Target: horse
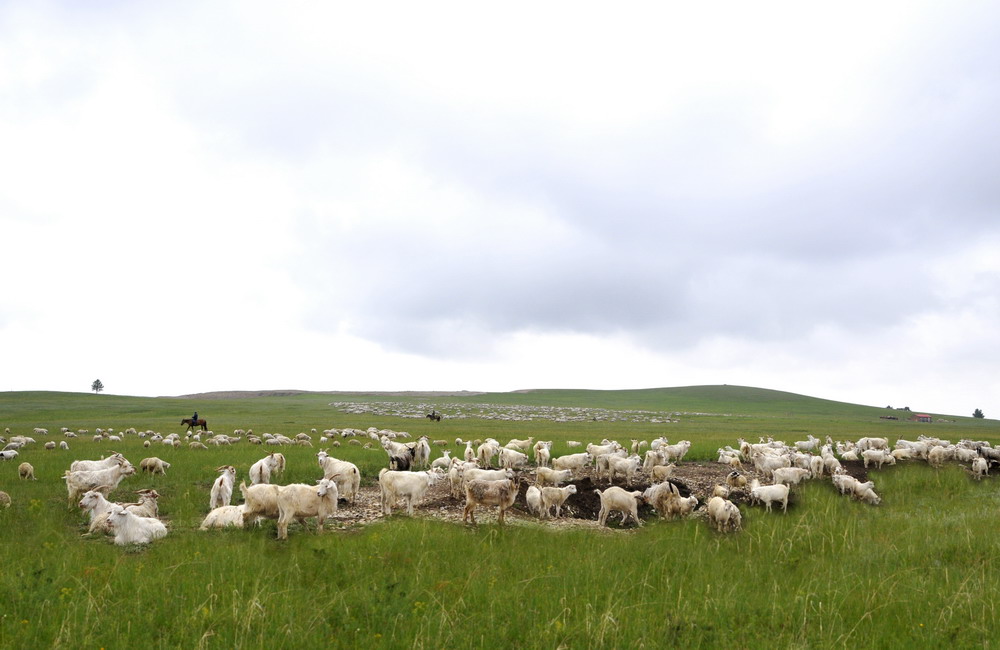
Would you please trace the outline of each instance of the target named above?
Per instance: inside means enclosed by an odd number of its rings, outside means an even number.
[[[425,416],[428,420],[433,421],[441,421],[441,415],[435,411],[433,411]]]
[[[208,431],[207,420],[201,418],[194,420],[191,418],[185,418],[181,420],[181,425],[187,425],[188,427],[187,431],[190,431],[193,427],[200,426],[203,431]]]

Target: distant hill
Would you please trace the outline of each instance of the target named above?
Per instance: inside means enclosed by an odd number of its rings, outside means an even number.
[[[179,396],[185,399],[234,399],[304,395],[328,395],[357,401],[375,401],[387,399],[557,406],[580,406],[693,413],[776,416],[790,414],[821,416],[865,415],[870,417],[885,414],[886,408],[846,403],[777,390],[732,385],[707,385],[699,386],[614,390],[560,389],[528,389],[506,392],[446,391],[313,391],[291,390],[222,391]]]

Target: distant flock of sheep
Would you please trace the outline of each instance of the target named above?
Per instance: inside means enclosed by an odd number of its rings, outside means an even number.
[[[448,449],[431,461],[431,442],[426,436],[404,443],[407,433],[373,429],[325,430],[319,441],[338,448],[341,438],[371,448],[381,446],[389,462],[378,474],[382,513],[388,516],[401,501],[410,516],[435,482],[448,479],[452,498],[465,499],[463,522],[476,523],[475,512],[478,506],[496,507],[500,524],[517,499],[522,483],[528,483],[524,501],[529,512],[543,519],[559,518],[576,485],[563,485],[593,466],[596,478],[625,483],[593,491],[600,497],[599,525],[606,527],[608,516],[616,512],[642,526],[637,505],[648,502],[663,519],[691,516],[700,502],[694,495],[684,496],[671,476],[692,445],[687,440],[672,444],[662,437],[651,442],[632,440],[629,448],[612,439],[586,445],[584,451],[551,457],[552,442],[513,439],[502,445],[496,439],[454,442],[465,449],[461,458],[452,458]],[[718,448],[718,462],[730,468],[724,483],[715,485],[703,506],[710,526],[723,533],[742,529],[742,512],[729,498],[733,489],[742,489],[752,504],[779,505],[787,512],[790,489],[805,480],[829,477],[839,492],[875,506],[881,502],[871,481],[861,482],[847,474],[840,461],[855,461],[878,468],[906,460],[922,460],[937,468],[950,460],[968,464],[975,479],[987,477],[991,462],[1000,462],[1000,451],[984,441],[963,440],[958,443],[922,436],[916,441],[899,439],[891,450],[888,438],[866,437],[856,441],[822,441],[812,435],[791,445],[769,439],[753,444],[739,438],[737,447]],[[271,452],[249,467],[249,486],[243,480],[238,487],[244,503],[231,505],[237,473],[233,465],[220,466],[209,495],[209,512],[199,528],[248,527],[264,518],[277,519],[277,538],[286,539],[290,522],[315,518],[318,531],[337,513],[340,497],[353,505],[360,491],[361,473],[356,464],[335,458],[325,448],[316,454],[323,476],[314,484],[273,485],[272,479],[282,474],[286,463],[283,453]],[[123,455],[116,453],[100,460],[75,460],[64,474],[70,506],[77,504],[89,517],[88,533],[105,532],[114,536],[114,544],[147,544],[168,534],[167,526],[158,519],[158,492],[142,489],[137,503],[111,503],[106,496],[137,469]],[[255,444],[311,446],[312,436],[301,432],[296,438],[238,430],[231,436],[209,434],[207,444],[230,445],[245,439]],[[29,436],[13,436],[0,438],[2,460],[15,460],[21,448],[36,442]],[[144,444],[181,445],[178,433],[167,436],[129,429],[123,433],[147,438]],[[156,457],[141,459],[139,471],[164,475],[171,464]],[[17,467],[20,479],[34,480],[34,468],[25,461]],[[652,483],[646,491],[628,490],[640,476]],[[95,441],[122,439],[109,430],[97,433]],[[198,434],[189,434],[189,447],[204,446]],[[742,472],[746,463],[770,484]],[[10,506],[10,496],[0,490],[0,507]],[[579,441],[569,441],[568,447],[584,447]],[[68,438],[84,433],[63,430]],[[46,429],[34,429],[35,435],[47,435]],[[435,440],[436,446],[448,446],[445,440]],[[54,441],[43,446],[54,450]],[[527,480],[533,468],[534,482]],[[68,449],[65,439],[59,446]]]

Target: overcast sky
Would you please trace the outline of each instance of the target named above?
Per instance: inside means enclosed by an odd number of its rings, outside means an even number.
[[[3,2],[0,6],[0,390],[87,391],[98,377],[108,393],[156,396],[216,390],[511,390],[529,388],[634,388],[728,383],[772,388],[843,401],[962,415],[1000,416],[1000,10],[996,3],[520,3],[240,2]]]

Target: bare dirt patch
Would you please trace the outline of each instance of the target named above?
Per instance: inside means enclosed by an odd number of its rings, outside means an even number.
[[[518,472],[521,482],[518,499],[507,515],[507,521],[517,524],[539,524],[554,527],[596,527],[600,504],[599,496],[593,490],[604,490],[612,484],[605,478],[595,476],[593,468],[586,468],[568,483],[577,486],[577,494],[570,495],[562,509],[562,517],[558,520],[540,520],[528,511],[525,498],[527,486],[534,483],[534,469]],[[710,498],[715,485],[724,484],[726,477],[732,470],[729,466],[711,462],[691,462],[678,465],[671,480],[677,485],[682,496],[695,495],[701,506]],[[422,501],[415,506],[415,516],[432,518],[458,523],[462,520],[464,500],[451,496],[449,483],[446,477],[430,488]],[[342,527],[362,526],[383,518],[379,488],[377,484],[363,487],[354,504],[342,500],[335,520]],[[862,463],[846,463],[842,464],[848,473],[862,481],[867,480],[867,473]],[[479,507],[476,512],[477,522],[486,523],[496,522],[496,508]],[[642,479],[629,486],[620,481],[614,484],[629,490],[643,491],[651,486],[647,479]],[[651,520],[657,517],[655,510],[647,504],[641,504],[638,511],[641,520]],[[732,491],[729,498],[736,503],[745,503],[749,497],[745,490],[737,489]],[[749,468],[741,471],[750,480],[756,477],[763,483],[770,482]],[[404,507],[393,508],[393,516],[406,511]],[[794,491],[788,507],[794,507]],[[618,527],[616,514],[612,527]],[[633,523],[624,527],[631,528]]]

